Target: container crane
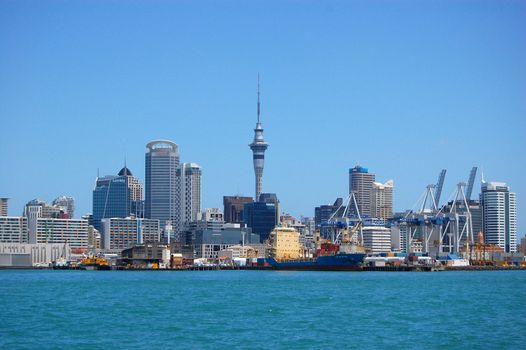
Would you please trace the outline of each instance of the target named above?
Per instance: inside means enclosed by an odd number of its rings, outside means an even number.
[[[470,173],[468,183],[466,192],[465,196],[468,202],[471,200],[471,197],[474,183],[476,175],[478,169],[475,165],[475,167],[473,167]]]
[[[447,169],[442,169],[439,175],[439,177],[437,183],[435,187],[435,192],[434,196],[436,203],[437,207],[439,205],[440,199],[441,194],[444,182]]]

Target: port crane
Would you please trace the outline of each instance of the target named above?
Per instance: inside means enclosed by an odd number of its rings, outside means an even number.
[[[444,182],[447,169],[442,169],[439,175],[439,176],[435,189],[435,193],[434,195],[437,207],[439,205],[441,194]]]
[[[466,198],[468,202],[471,200],[471,197],[474,183],[476,175],[478,168],[475,166],[474,166],[471,171],[469,177],[466,193]]]
[[[466,251],[469,251],[469,246],[473,244],[473,230],[471,214],[468,203],[470,194],[468,191],[473,188],[473,183],[477,169],[475,166],[471,171],[469,180],[469,184],[462,182],[458,183],[456,189],[451,207],[445,212],[446,206],[439,207],[437,197],[440,198],[446,170],[444,169],[440,174],[438,183],[435,185],[427,185],[424,193],[421,197],[422,201],[417,212],[409,211],[403,218],[398,219],[398,223],[406,225],[407,229],[407,237],[409,250],[413,246],[412,243],[417,240],[422,241],[422,250],[424,253],[439,254],[444,252],[444,246],[446,235],[448,236],[447,242],[450,253],[454,252],[459,253],[462,244],[464,243],[466,247]],[[469,188],[466,192],[466,186]]]
[[[355,193],[351,192],[334,213],[330,217],[325,225],[328,226],[331,233],[331,241],[336,244],[343,243],[349,243],[361,246],[363,245],[363,234],[362,230],[363,226],[363,222],[356,199]],[[356,214],[357,215],[351,217],[350,212],[351,206]]]

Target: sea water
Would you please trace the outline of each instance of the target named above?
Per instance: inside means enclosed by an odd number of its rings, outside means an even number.
[[[302,272],[252,271],[73,271],[1,270],[0,275],[0,349],[28,348],[35,349],[223,349],[293,349],[322,348],[365,349],[369,348],[418,349],[432,348],[447,349],[526,349],[526,271],[441,272]]]

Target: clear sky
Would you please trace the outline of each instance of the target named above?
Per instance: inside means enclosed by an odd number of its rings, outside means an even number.
[[[37,197],[50,201],[62,194],[75,197],[78,216],[91,211],[91,197],[96,175],[117,174],[126,157],[129,168],[144,182],[145,143],[163,137],[179,144],[182,161],[202,165],[202,207],[222,207],[222,195],[254,195],[254,180],[250,144],[255,126],[257,73],[261,73],[262,119],[268,144],[264,176],[264,192],[277,192],[285,212],[312,217],[316,205],[332,203],[337,196],[345,196],[348,190],[348,169],[358,163],[376,173],[378,181],[395,180],[395,210],[411,209],[429,183],[435,183],[441,168],[448,168],[442,199],[450,198],[458,182],[466,181],[472,165],[482,167],[486,180],[505,181],[518,196],[518,226],[521,237],[526,231],[526,163],[526,2],[522,1],[212,1],[0,1],[0,196],[10,197],[10,215],[20,215],[25,202]]]

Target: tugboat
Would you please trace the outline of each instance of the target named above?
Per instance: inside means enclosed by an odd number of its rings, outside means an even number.
[[[103,257],[95,256],[89,256],[81,259],[80,264],[80,268],[86,270],[110,270],[109,260]]]

